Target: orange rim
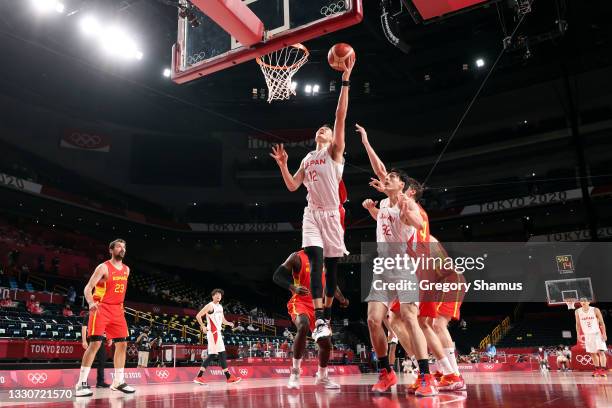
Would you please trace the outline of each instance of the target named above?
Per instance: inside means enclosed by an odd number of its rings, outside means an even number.
[[[304,59],[308,58],[309,54],[308,50],[305,46],[300,43],[298,43],[288,46],[299,50],[303,50],[304,54],[297,62],[293,64],[288,66],[284,66],[272,65],[265,63],[261,58],[261,56],[256,58],[256,62],[260,65],[270,69],[281,70],[288,70],[293,68],[301,64]]]

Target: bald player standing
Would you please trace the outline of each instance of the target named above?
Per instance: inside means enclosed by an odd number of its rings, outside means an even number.
[[[124,380],[124,372],[127,344],[129,334],[123,305],[130,269],[123,262],[126,251],[126,242],[121,239],[116,239],[109,244],[109,251],[111,258],[97,267],[84,289],[84,295],[89,307],[89,319],[87,332],[89,343],[83,357],[78,382],[75,387],[75,396],[80,397],[90,396],[94,394],[87,384],[88,375],[98,350],[105,335],[108,340],[112,340],[115,346],[114,361],[114,367],[115,371],[111,390],[130,394],[135,392],[134,388],[126,384]]]

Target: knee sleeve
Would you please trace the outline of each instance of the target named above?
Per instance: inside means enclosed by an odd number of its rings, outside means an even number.
[[[304,251],[308,257],[310,266],[311,294],[313,299],[322,298],[323,292],[322,278],[323,262],[323,248],[311,246],[304,248]]]

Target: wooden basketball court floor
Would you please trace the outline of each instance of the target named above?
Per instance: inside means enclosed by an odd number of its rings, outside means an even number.
[[[289,391],[286,387],[286,379],[248,379],[236,384],[227,384],[220,379],[205,386],[188,383],[138,386],[135,394],[127,395],[105,389],[94,389],[94,396],[70,401],[47,403],[21,402],[17,404],[5,401],[0,402],[0,406],[19,406],[88,408],[169,408],[192,407],[220,408],[224,407],[271,408],[275,407],[292,408],[310,407],[317,408],[345,408],[374,407],[385,408],[408,407],[433,408],[494,407],[552,407],[556,408],[575,407],[612,407],[612,382],[610,378],[592,378],[588,372],[550,373],[533,372],[474,373],[466,373],[467,392],[441,392],[437,397],[419,398],[405,393],[405,384],[412,382],[413,376],[400,375],[400,383],[387,393],[375,394],[370,391],[371,386],[376,380],[376,375],[369,374],[332,377],[343,386],[340,390],[326,390],[314,385],[314,378],[302,378],[302,389]]]

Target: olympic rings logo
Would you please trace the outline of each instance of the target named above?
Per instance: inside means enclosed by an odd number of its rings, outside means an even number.
[[[28,374],[28,380],[32,383],[36,385],[40,384],[44,384],[48,378],[46,374],[44,373],[32,373]]]
[[[69,137],[71,142],[80,147],[85,148],[92,148],[99,147],[103,139],[99,135],[84,133],[72,132]]]
[[[205,60],[207,57],[206,51],[202,51],[202,52],[191,54],[193,55],[188,56],[187,60],[187,64],[190,65],[194,65],[201,61]]]
[[[577,355],[576,357],[576,361],[581,364],[584,365],[588,365],[593,364],[592,358],[591,355]]]
[[[483,368],[486,369],[490,370],[494,368],[494,365],[490,364],[485,364],[484,363]]]
[[[322,15],[327,17],[338,13],[347,9],[347,4],[342,0],[341,0],[336,3],[332,3],[327,6],[323,6],[320,11]]]
[[[248,375],[248,369],[244,368],[241,368],[239,371],[241,375],[242,376],[244,377]]]
[[[158,378],[163,379],[167,379],[169,376],[169,372],[166,370],[156,370],[156,374]]]

